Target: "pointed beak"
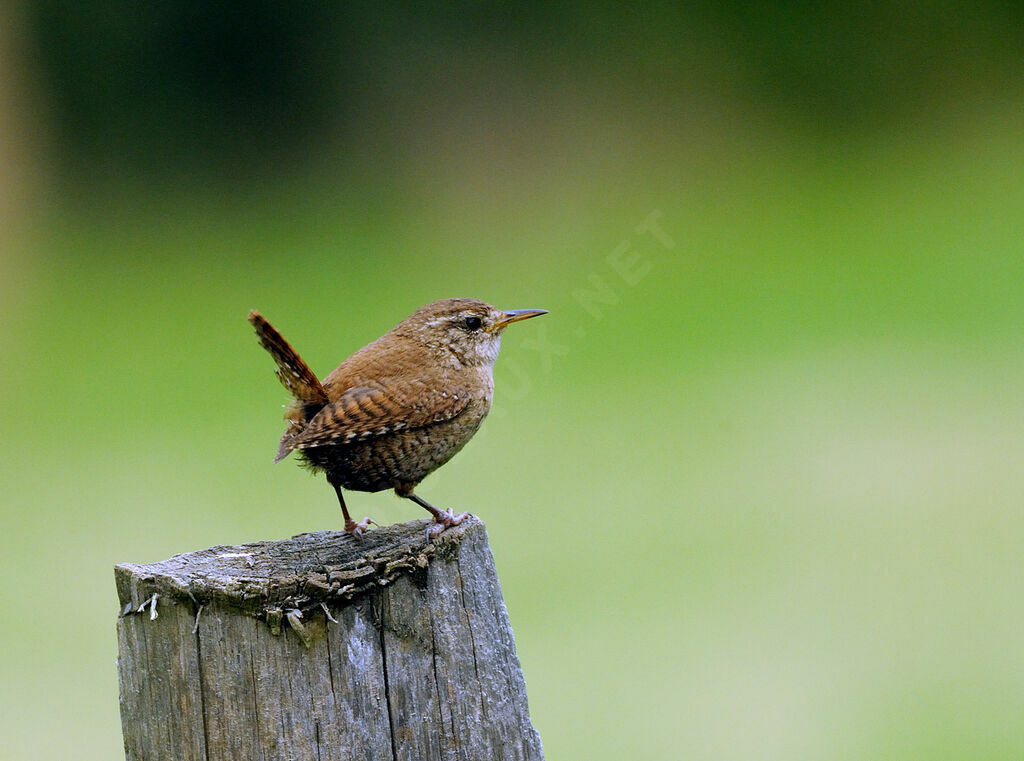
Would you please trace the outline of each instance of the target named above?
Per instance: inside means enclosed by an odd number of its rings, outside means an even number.
[[[523,309],[521,310],[507,310],[502,313],[502,318],[493,324],[488,332],[494,333],[499,332],[511,323],[542,315],[547,314],[547,310],[531,309]]]

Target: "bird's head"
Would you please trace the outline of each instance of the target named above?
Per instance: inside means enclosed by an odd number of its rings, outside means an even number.
[[[449,354],[463,366],[493,366],[497,358],[502,331],[511,323],[545,314],[545,310],[534,309],[516,310],[501,310],[479,300],[463,298],[450,298],[430,303],[417,310],[396,327],[393,332],[420,342],[443,354]]]

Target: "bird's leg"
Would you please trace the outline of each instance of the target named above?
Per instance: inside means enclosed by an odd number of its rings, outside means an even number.
[[[449,527],[457,525],[470,517],[469,513],[454,514],[451,509],[443,511],[435,507],[413,493],[412,487],[399,487],[394,490],[400,496],[411,500],[431,513],[435,521],[435,525],[428,529],[428,537],[435,537]]]
[[[362,533],[367,530],[370,524],[378,525],[371,518],[365,517],[361,522],[357,523],[351,518],[348,511],[339,485],[332,483],[338,497],[345,521],[345,525],[344,530],[357,538],[361,538]]]

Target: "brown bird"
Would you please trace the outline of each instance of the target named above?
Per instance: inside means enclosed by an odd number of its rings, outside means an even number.
[[[475,299],[451,298],[423,306],[384,335],[353,354],[321,382],[275,328],[255,310],[248,315],[262,346],[275,358],[278,378],[293,397],[284,418],[289,422],[275,457],[276,463],[295,450],[314,471],[323,471],[338,495],[347,531],[358,538],[372,521],[368,517],[357,523],[350,517],[341,489],[372,492],[393,488],[398,495],[412,500],[434,515],[433,536],[468,516],[438,509],[415,494],[413,489],[429,474],[452,458],[473,436],[490,410],[493,396],[493,371],[503,330],[511,323],[548,313],[537,309],[503,311]]]

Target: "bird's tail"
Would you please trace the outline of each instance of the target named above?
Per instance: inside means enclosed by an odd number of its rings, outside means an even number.
[[[281,382],[297,401],[307,404],[326,404],[328,400],[327,393],[316,376],[293,348],[269,322],[258,311],[254,310],[248,314],[248,320],[254,327],[260,343],[272,356],[277,366],[276,373]]]
[[[255,329],[260,343],[272,356],[277,366],[276,373],[282,384],[292,395],[294,399],[285,416],[289,424],[282,438],[274,461],[278,462],[292,451],[291,441],[304,429],[311,414],[328,402],[327,393],[313,372],[284,338],[258,311],[252,310],[247,318]]]

